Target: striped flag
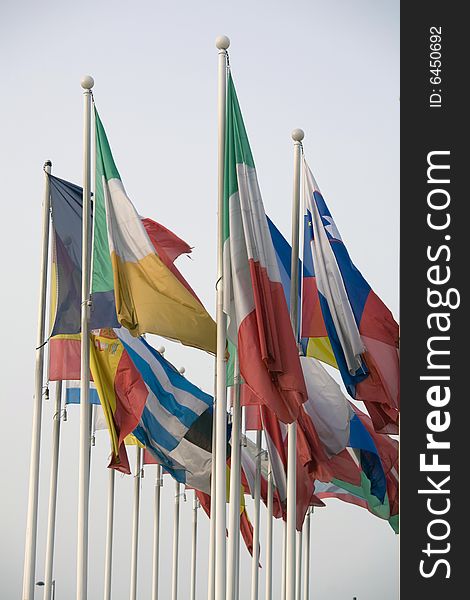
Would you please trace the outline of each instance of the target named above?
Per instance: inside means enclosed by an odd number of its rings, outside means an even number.
[[[228,78],[227,99],[225,153],[224,232],[223,258],[224,262],[224,311],[229,317],[228,337],[237,347],[241,376],[259,404],[268,404],[282,422],[289,423],[296,419],[301,405],[307,398],[306,391],[276,259],[260,192],[254,163],[231,75]]]
[[[136,337],[145,332],[157,334],[211,352],[215,352],[216,340],[216,325],[200,302],[165,263],[152,243],[142,221],[126,193],[114,161],[106,135],[98,114],[95,109],[97,161],[94,231],[94,262],[92,291],[110,296],[113,289],[118,321]]]
[[[179,482],[203,491],[210,491],[212,423],[212,414],[213,398],[193,384],[180,373],[142,338],[134,338],[124,327],[116,330],[118,338],[141,378],[140,384],[145,390],[145,403],[139,420],[133,432],[135,436],[168,472]]]
[[[66,404],[80,404],[80,381],[76,380],[67,380],[65,387],[66,388],[65,401]],[[90,404],[96,405],[100,405],[100,402],[98,392],[94,383],[90,381],[89,394],[89,400]]]
[[[354,266],[312,173],[304,159],[305,197],[305,242],[304,263],[309,274],[303,277],[302,337],[310,338],[306,353],[322,358],[317,352],[331,349],[345,385],[352,397],[365,403],[377,431],[383,433],[398,433],[399,382],[398,326],[391,313]],[[321,343],[319,349],[316,342],[318,338]],[[331,353],[328,361],[332,365]],[[325,345],[325,335],[329,343]]]

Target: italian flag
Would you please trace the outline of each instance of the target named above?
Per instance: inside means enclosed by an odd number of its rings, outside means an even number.
[[[307,400],[307,394],[272,241],[260,192],[254,163],[232,78],[229,73],[227,84],[224,202],[224,276],[224,310],[229,317],[228,338],[237,347],[241,375],[249,392],[251,402],[269,406],[283,423],[296,421],[301,404]]]

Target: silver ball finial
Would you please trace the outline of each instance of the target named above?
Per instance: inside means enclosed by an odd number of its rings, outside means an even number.
[[[165,351],[165,347],[163,346],[161,346],[157,348],[157,351],[162,355],[163,355]]]
[[[185,372],[185,367],[183,366],[178,369],[178,370],[181,375],[183,375]]]
[[[227,36],[223,35],[216,37],[216,47],[220,50],[226,50],[229,48],[230,44],[230,40]]]
[[[90,90],[94,85],[94,81],[93,77],[89,75],[86,75],[82,77],[81,81],[81,85],[83,89]]]
[[[305,135],[303,130],[299,128],[297,128],[292,131],[292,139],[297,142],[301,142],[304,138],[304,134]]]

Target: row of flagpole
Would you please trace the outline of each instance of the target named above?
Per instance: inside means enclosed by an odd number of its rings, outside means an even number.
[[[225,597],[229,600],[238,600],[239,562],[241,409],[237,368],[232,393],[232,451],[231,458],[228,547],[226,543],[226,449],[227,441],[226,418],[226,317],[223,304],[223,229],[226,93],[229,38],[222,36],[215,41],[219,52],[218,67],[218,236],[216,302],[217,335],[213,459],[213,472],[211,486],[211,524],[209,554],[208,600]],[[81,81],[84,90],[82,271],[80,419],[78,517],[77,528],[77,600],[87,600],[88,552],[88,525],[90,470],[90,442],[91,406],[89,402],[90,373],[89,368],[90,341],[89,336],[91,245],[91,115],[93,78],[87,76]],[[34,596],[35,565],[37,540],[39,469],[44,366],[44,351],[48,248],[49,244],[49,183],[50,163],[45,163],[46,179],[43,209],[43,226],[33,420],[23,591],[23,600],[32,600]],[[282,597],[286,600],[300,600],[302,560],[301,545],[302,533],[298,534],[299,546],[296,560],[296,423],[288,425],[287,504],[287,522],[284,527]],[[298,285],[300,174],[300,164],[303,130],[294,130],[294,177],[292,215],[292,245],[290,315],[295,337],[298,342]],[[51,593],[57,486],[58,452],[61,412],[61,381],[56,387],[46,559],[45,598],[49,598]],[[258,600],[261,458],[261,430],[256,441],[256,470],[254,500],[254,535],[251,599]],[[105,573],[105,600],[111,599],[111,575],[114,513],[114,470],[109,470]],[[130,599],[137,598],[137,545],[142,451],[138,447],[135,486]],[[273,485],[272,474],[269,466],[268,479],[266,582],[266,600],[272,599],[272,517]],[[155,488],[155,506],[152,593],[153,600],[158,597],[158,573],[161,467],[158,467]],[[177,599],[177,587],[179,508],[179,486],[177,482],[175,497],[175,523],[172,598]],[[305,527],[306,531],[304,569],[304,598],[308,598],[308,578],[310,517],[308,513]],[[194,513],[194,530],[197,534],[197,502],[195,498]],[[194,545],[192,563],[195,578],[196,547]],[[192,582],[191,595],[195,594]]]

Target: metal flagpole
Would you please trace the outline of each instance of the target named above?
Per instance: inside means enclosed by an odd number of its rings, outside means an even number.
[[[302,531],[297,531],[296,536],[296,600],[301,600],[302,572],[302,545],[303,540]]]
[[[283,520],[283,541],[282,545],[281,572],[281,600],[286,600],[286,557],[287,535],[287,523]]]
[[[252,562],[251,585],[251,600],[258,600],[259,568],[259,544],[260,522],[260,499],[261,477],[261,456],[262,450],[261,443],[262,431],[258,430],[256,433],[256,465],[254,489],[254,508],[253,531],[253,549]]]
[[[213,427],[212,434],[212,446],[211,481],[211,491],[210,489],[211,499],[209,545],[208,576],[208,591],[207,600],[215,600],[215,533],[216,497],[216,487],[215,483],[216,479],[216,463],[215,459],[216,451],[216,418],[215,405],[214,408],[212,423]]]
[[[265,600],[272,600],[272,552],[273,530],[273,486],[271,462],[268,456],[267,506],[266,544],[266,557],[265,561],[266,565],[265,580]]]
[[[90,423],[91,407],[89,401],[89,384],[90,380],[89,359],[90,348],[89,329],[90,279],[90,249],[91,229],[90,224],[91,208],[91,116],[92,88],[95,82],[91,76],[86,76],[81,80],[81,85],[84,90],[84,122],[83,139],[84,143],[83,158],[84,162],[83,175],[83,213],[82,236],[82,294],[81,317],[81,371],[80,394],[80,427],[79,462],[78,519],[77,559],[77,600],[87,600],[88,549],[88,529],[90,466]]]
[[[179,543],[179,528],[180,506],[180,483],[175,480],[175,492],[174,515],[173,544],[172,576],[172,594],[171,596],[172,600],[177,600],[178,594],[178,565]]]
[[[238,562],[238,555],[240,528],[240,490],[241,476],[240,472],[241,462],[241,414],[239,380],[238,367],[238,361],[235,359],[234,372],[234,384],[231,389],[232,401],[232,425],[230,479],[230,492],[228,538],[227,563],[227,600],[237,600]]]
[[[160,524],[160,506],[161,488],[163,483],[162,476],[162,470],[160,465],[157,465],[157,470],[154,494],[154,524],[153,547],[153,560],[152,583],[152,600],[158,600],[159,567],[159,546]]]
[[[48,261],[50,216],[50,185],[49,176],[52,164],[50,160],[44,164],[45,182],[43,202],[42,233],[38,312],[38,322],[35,364],[35,390],[33,400],[32,440],[31,445],[28,504],[25,545],[23,587],[22,596],[23,600],[33,600],[34,596],[37,535],[37,527],[40,449],[43,385],[44,361],[44,343]]]
[[[62,381],[55,381],[55,402],[53,418],[53,426],[52,437],[50,487],[49,498],[48,521],[46,549],[44,592],[44,600],[50,600],[52,592],[53,570],[54,547],[56,518],[57,491],[59,452],[61,417]]]
[[[227,63],[227,50],[230,44],[229,38],[225,36],[219,36],[216,40],[216,46],[219,50],[218,59],[218,228],[216,320],[217,328],[216,398],[215,402],[216,418],[216,489],[215,542],[215,599],[220,600],[225,599],[226,589],[226,447],[227,442],[226,419],[226,363],[225,359],[226,343],[226,316],[223,309],[223,267],[224,185],[225,140],[226,104]]]
[[[309,592],[310,558],[310,516],[313,509],[309,508],[306,515],[304,526],[305,537],[304,546],[304,554],[303,577],[303,600],[309,600]]]
[[[196,600],[196,578],[197,556],[197,526],[199,502],[196,494],[196,490],[194,490],[193,501],[192,540],[191,570],[190,600]]]
[[[296,550],[296,451],[297,423],[288,424],[288,455],[287,478],[287,528],[286,551],[286,600],[295,600]],[[298,268],[299,246],[299,218],[300,196],[300,164],[302,141],[305,133],[300,129],[296,129],[291,133],[294,141],[294,175],[292,217],[292,244],[291,267],[290,310],[291,321],[296,341],[298,337],[298,287],[299,277]]]
[[[111,600],[112,563],[113,543],[114,510],[114,500],[115,478],[115,470],[110,468],[108,471],[108,490],[107,513],[106,551],[105,552],[105,566],[104,589],[104,600]]]
[[[139,518],[140,510],[140,494],[142,465],[142,448],[136,445],[136,473],[134,479],[134,496],[133,519],[132,535],[131,558],[131,572],[130,595],[130,600],[136,600],[137,596],[137,581],[138,559]]]

